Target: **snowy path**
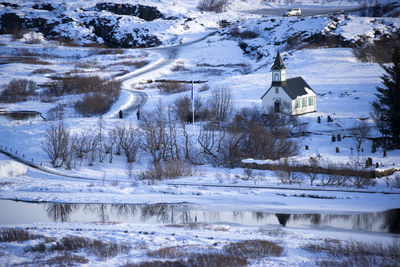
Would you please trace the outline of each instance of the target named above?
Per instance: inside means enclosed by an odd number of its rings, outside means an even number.
[[[158,71],[171,64],[176,60],[181,48],[189,46],[195,44],[204,40],[213,35],[218,31],[215,30],[208,33],[198,39],[182,44],[170,46],[154,48],[146,48],[140,50],[147,51],[151,51],[156,53],[160,55],[161,59],[152,64],[140,69],[135,71],[116,78],[118,80],[125,83],[122,89],[134,95],[133,96],[134,100],[126,105],[121,109],[125,117],[130,116],[137,110],[147,103],[148,96],[145,92],[133,89],[130,89],[130,85],[135,82],[143,78],[144,75],[154,74],[155,76]],[[117,113],[114,117],[118,117]]]

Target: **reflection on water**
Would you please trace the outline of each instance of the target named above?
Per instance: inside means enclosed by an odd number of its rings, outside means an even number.
[[[106,223],[113,222],[143,224],[171,224],[192,223],[225,224],[251,226],[280,225],[287,227],[310,228],[330,228],[393,233],[400,234],[400,209],[396,209],[375,213],[343,214],[293,213],[266,212],[249,210],[234,210],[234,207],[205,207],[190,205],[151,204],[146,205],[110,204],[55,204],[19,202],[8,200],[0,200],[0,224],[14,224],[56,222],[97,222]]]
[[[77,221],[110,222],[151,223],[157,224],[162,223],[167,224],[201,222],[202,223],[218,223],[237,224],[255,226],[260,226],[270,224],[278,224],[289,227],[330,227],[344,229],[351,229],[367,231],[380,231],[392,233],[400,233],[400,209],[395,209],[377,213],[345,214],[300,214],[276,213],[253,211],[212,211],[197,206],[156,204],[149,205],[87,204],[45,204],[47,217],[56,222]]]
[[[46,212],[48,216],[52,221],[57,222],[64,222],[69,221],[70,214],[80,206],[73,204],[49,204],[48,206],[47,204]]]
[[[0,123],[8,123],[15,120],[27,120],[25,121],[43,120],[43,118],[41,115],[41,113],[33,111],[17,111],[13,112],[0,112]]]

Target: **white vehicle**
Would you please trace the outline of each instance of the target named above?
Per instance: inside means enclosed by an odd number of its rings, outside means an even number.
[[[284,13],[284,16],[301,16],[301,9],[299,8],[294,8]]]

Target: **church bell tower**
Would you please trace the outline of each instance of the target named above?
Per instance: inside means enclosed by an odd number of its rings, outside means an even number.
[[[284,82],[286,81],[286,77],[285,72],[286,74],[286,68],[284,64],[279,51],[278,50],[273,66],[271,67],[272,73],[272,83],[279,83]]]

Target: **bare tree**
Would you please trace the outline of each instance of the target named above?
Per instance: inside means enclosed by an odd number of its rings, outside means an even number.
[[[61,167],[63,164],[66,156],[69,152],[70,137],[68,129],[66,129],[62,120],[56,124],[50,123],[50,124],[45,133],[45,140],[42,144],[42,148],[47,154],[53,167]]]
[[[233,110],[232,95],[230,90],[221,88],[222,89],[216,89],[212,91],[211,99],[209,101],[209,109],[212,116],[212,119],[216,121],[226,121]]]
[[[73,142],[73,146],[76,157],[80,160],[79,161],[80,166],[81,166],[83,159],[87,158],[87,156],[89,152],[89,147],[90,137],[87,133],[83,132],[77,134],[72,137]]]
[[[353,138],[356,142],[356,147],[359,154],[361,147],[362,144],[365,140],[370,131],[370,129],[368,125],[365,121],[357,121],[352,130],[351,131]]]
[[[312,187],[315,180],[316,180],[318,176],[317,169],[319,167],[319,163],[317,158],[313,157],[310,157],[309,160],[308,159],[310,165],[309,165],[311,170],[310,171],[309,173],[306,173],[306,175],[309,179],[310,180],[310,184]]]
[[[104,159],[104,151],[105,147],[104,140],[104,131],[105,123],[102,115],[101,114],[97,123],[98,131],[97,135],[98,139],[98,158],[100,163],[102,163]]]
[[[127,125],[129,126],[123,125],[124,130],[120,132],[125,133],[119,137],[121,146],[124,151],[128,163],[134,162],[136,160],[136,156],[139,150],[140,144],[140,139],[139,132],[134,128],[132,124]]]
[[[187,97],[182,97],[177,99],[174,104],[174,110],[178,119],[184,138],[185,159],[189,161],[189,154],[190,156],[189,147],[190,139],[187,130],[187,123],[190,119],[191,107],[190,99],[186,96]]]
[[[89,135],[89,139],[87,144],[88,146],[88,151],[89,155],[88,159],[89,163],[88,161],[89,166],[93,166],[94,163],[96,159],[96,155],[98,150],[99,140],[97,135]]]
[[[169,158],[178,159],[180,158],[180,150],[178,145],[177,136],[177,129],[176,123],[172,116],[172,107],[166,107],[160,102],[155,109],[151,112],[146,112],[143,114],[143,118],[141,127],[143,131],[144,140],[143,145],[143,149],[147,152],[152,156],[154,163],[161,159],[165,159]]]
[[[104,144],[105,150],[107,155],[108,154],[109,156],[109,163],[112,163],[113,159],[114,148],[117,142],[116,130],[115,132],[113,128],[112,130],[109,130],[107,136],[106,140]]]
[[[286,159],[282,165],[283,169],[281,170],[275,170],[274,172],[280,179],[283,184],[291,184],[300,183],[302,182],[303,178],[300,173],[296,172],[293,171],[290,166],[288,161]]]

